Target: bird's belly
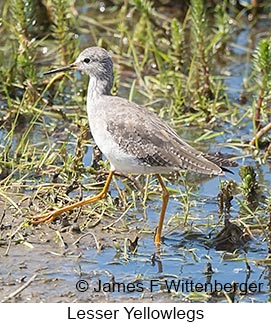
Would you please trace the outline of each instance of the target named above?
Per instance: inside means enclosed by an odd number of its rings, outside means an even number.
[[[104,155],[109,161],[111,165],[111,170],[120,172],[128,174],[131,173],[137,173],[138,171],[143,173],[143,168],[141,172],[140,170],[136,158],[128,154],[120,148],[117,142],[113,140],[113,139],[107,131],[102,131],[102,133],[98,131],[92,131],[92,135],[95,142]]]

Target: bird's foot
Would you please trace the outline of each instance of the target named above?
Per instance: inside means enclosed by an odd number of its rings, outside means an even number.
[[[50,212],[49,212],[45,214],[32,217],[27,217],[30,219],[30,223],[34,225],[36,225],[42,223],[48,223],[53,221],[57,218],[59,214],[58,210]]]

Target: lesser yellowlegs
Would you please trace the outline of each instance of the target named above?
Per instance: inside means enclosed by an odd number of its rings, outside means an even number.
[[[64,207],[44,215],[33,218],[33,223],[49,222],[64,212],[96,201],[106,197],[114,171],[126,174],[156,174],[158,180],[162,189],[162,195],[163,199],[159,222],[155,238],[155,243],[160,244],[163,223],[168,201],[169,193],[160,175],[173,171],[184,169],[208,175],[223,175],[227,166],[235,166],[234,162],[217,157],[208,155],[198,151],[182,140],[172,128],[155,114],[140,106],[123,98],[110,95],[113,82],[113,63],[109,54],[104,48],[92,47],[84,50],[79,56],[74,63],[67,66],[48,71],[45,75],[75,69],[84,72],[89,76],[89,81],[87,97],[87,110],[90,129],[95,142],[109,161],[111,166],[105,185],[102,191],[97,195]]]

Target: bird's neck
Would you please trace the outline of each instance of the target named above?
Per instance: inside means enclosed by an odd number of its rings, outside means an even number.
[[[109,78],[105,78],[101,79],[97,78],[94,76],[90,76],[89,80],[88,91],[88,101],[91,101],[97,99],[103,95],[110,95],[110,92],[114,81]]]

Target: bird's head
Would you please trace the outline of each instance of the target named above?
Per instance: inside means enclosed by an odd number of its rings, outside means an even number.
[[[93,76],[99,79],[101,78],[105,78],[113,74],[113,63],[110,54],[104,49],[100,47],[89,47],[82,51],[78,57],[75,62],[69,65],[48,71],[43,74],[47,75],[55,73],[60,72],[71,70],[78,70],[87,74],[90,76]]]

